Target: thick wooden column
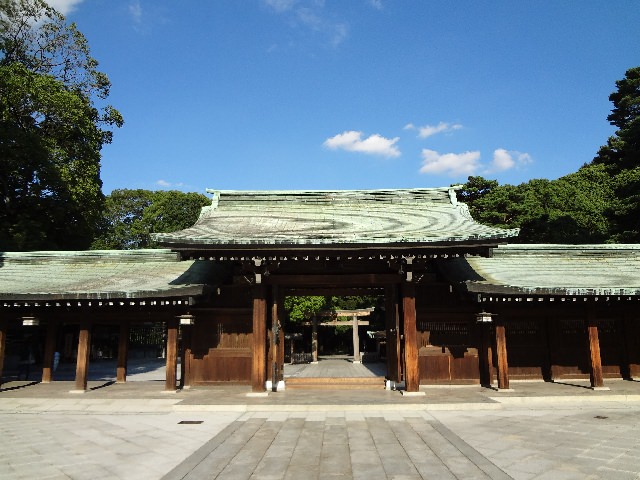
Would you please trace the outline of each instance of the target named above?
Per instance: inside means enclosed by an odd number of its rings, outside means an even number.
[[[357,315],[352,316],[353,342],[354,357],[353,362],[356,363],[361,363],[361,357],[359,347],[359,338],[358,319]]]
[[[43,359],[42,383],[49,383],[52,381],[53,371],[53,367],[56,343],[58,324],[56,320],[48,320],[47,326],[45,344]]]
[[[386,324],[386,329],[387,369],[387,375],[389,379],[394,382],[400,382],[401,378],[400,338],[399,323],[399,318],[398,295],[396,286],[387,287],[385,294]]]
[[[128,322],[124,322],[120,325],[118,341],[118,349],[116,383],[126,383],[129,339],[129,331],[130,327]]]
[[[274,306],[274,310],[275,315],[271,322],[277,322],[278,328],[278,341],[277,356],[276,354],[278,365],[278,382],[282,381],[284,385],[284,373],[285,351],[285,333],[282,327],[281,317],[282,319],[281,308],[284,304],[284,298],[282,294],[278,293],[277,287],[274,287],[273,297],[275,301]]]
[[[491,342],[490,339],[490,332],[491,322],[481,322],[476,325],[480,330],[481,339],[479,353],[481,385],[487,387],[491,386],[492,382],[491,360],[490,347]]]
[[[590,355],[590,379],[592,388],[604,388],[599,341],[598,329],[595,314],[592,310],[588,310],[587,313],[586,325],[587,329]]]
[[[402,291],[404,330],[404,348],[405,370],[405,387],[407,392],[419,392],[419,371],[417,341],[417,325],[416,314],[415,285],[411,283],[404,283],[402,286]]]
[[[317,327],[318,329],[317,317],[315,314],[312,319],[312,363],[318,363],[318,332]]]
[[[498,388],[501,389],[509,389],[509,378],[507,354],[507,349],[505,327],[503,321],[498,320],[495,324],[496,354],[497,352],[497,366]]]
[[[166,368],[165,391],[176,391],[177,371],[178,334],[178,318],[172,318],[167,321],[167,333],[166,356]]]
[[[182,340],[181,363],[181,376],[180,383],[182,388],[191,388],[191,362],[193,330],[194,326],[192,325],[182,325]]]
[[[77,360],[75,382],[75,392],[81,392],[86,391],[87,387],[88,372],[90,355],[91,335],[91,325],[89,320],[83,319],[80,325],[77,355]]]
[[[266,342],[267,310],[266,289],[263,285],[255,285],[253,288],[253,331],[252,336],[253,342],[252,349],[253,353],[252,358],[252,375],[251,379],[252,385],[252,392],[256,393],[265,392],[266,372],[266,350],[265,346]]]
[[[6,319],[0,318],[0,386],[2,383],[2,379],[4,362],[6,351],[6,338],[8,326]]]

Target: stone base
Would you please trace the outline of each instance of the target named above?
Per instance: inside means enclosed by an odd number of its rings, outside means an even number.
[[[162,393],[165,394],[173,394],[177,393],[178,390],[176,389],[172,390],[163,390]]]
[[[423,391],[411,392],[409,392],[405,390],[402,390],[400,391],[403,396],[424,396],[427,394]]]
[[[267,392],[272,391],[276,391],[276,392],[285,390],[285,382],[282,380],[278,381],[274,389],[273,381],[269,380],[265,382],[265,387]]]
[[[495,387],[495,391],[499,393],[503,393],[514,392],[515,390],[511,388],[506,388],[508,389],[502,388],[504,389],[496,388]]]
[[[266,392],[250,392],[245,395],[248,397],[267,397],[269,393],[265,391]]]
[[[592,390],[597,391],[610,391],[610,388],[608,387],[603,386],[601,387],[591,387]]]
[[[70,390],[69,393],[76,394],[83,394],[87,392],[86,388],[85,390]]]

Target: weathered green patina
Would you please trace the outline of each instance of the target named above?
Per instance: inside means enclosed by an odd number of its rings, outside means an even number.
[[[98,300],[196,296],[205,293],[208,284],[215,280],[216,269],[212,262],[201,260],[180,261],[179,254],[163,249],[154,250],[112,251],[46,252],[0,253],[0,300],[14,301],[59,300]]]
[[[537,245],[505,245],[495,249],[491,258],[474,257],[442,259],[437,260],[440,270],[446,278],[471,293],[503,295],[588,296],[640,296],[640,245],[609,244],[605,245]]]
[[[454,188],[431,189],[359,190],[331,191],[208,191],[214,195],[211,206],[203,208],[201,216],[194,226],[178,232],[155,234],[153,238],[162,245],[178,249],[205,248],[212,250],[257,248],[274,249],[298,248],[324,250],[337,247],[346,248],[419,247],[442,244],[452,245],[486,243],[503,243],[507,238],[517,236],[518,230],[508,230],[481,225],[472,219],[466,205],[457,202]]]

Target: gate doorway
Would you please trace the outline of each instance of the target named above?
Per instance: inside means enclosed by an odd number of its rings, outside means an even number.
[[[384,388],[387,377],[386,319],[384,296],[374,295],[363,297],[325,297],[307,298],[293,297],[285,299],[285,310],[282,327],[285,331],[285,362],[283,366],[283,378],[287,389]],[[300,307],[312,304],[321,308],[314,312],[306,311],[306,318],[301,318]],[[338,308],[342,306],[355,307],[350,309]]]

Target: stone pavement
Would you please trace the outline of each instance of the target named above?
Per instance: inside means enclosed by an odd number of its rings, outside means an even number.
[[[560,479],[640,479],[640,382],[608,381],[609,392],[591,391],[584,382],[550,383],[513,383],[514,392],[502,393],[479,387],[426,388],[424,397],[404,397],[395,391],[284,391],[260,398],[247,397],[248,387],[197,388],[168,394],[162,392],[163,382],[147,381],[118,384],[93,379],[87,394],[70,394],[73,382],[58,381],[47,385],[13,381],[0,388],[0,479],[176,479],[180,478],[261,479],[417,479],[421,478]]]

